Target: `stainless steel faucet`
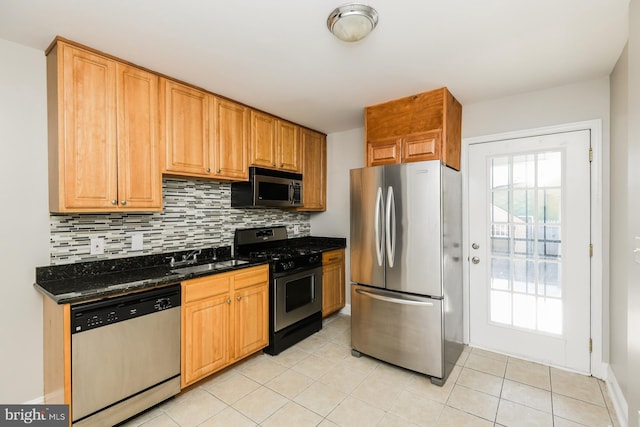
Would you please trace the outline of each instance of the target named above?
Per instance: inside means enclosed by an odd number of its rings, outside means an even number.
[[[202,251],[199,248],[198,250],[194,250],[190,252],[186,255],[183,255],[183,261],[187,261],[187,264],[196,263],[197,261],[197,256],[201,254]]]
[[[176,261],[174,257],[166,258],[170,260],[170,267],[179,267],[179,266],[195,264],[197,261],[197,256],[201,254],[201,249],[197,249],[199,250],[194,250],[185,255],[182,255],[182,261]]]

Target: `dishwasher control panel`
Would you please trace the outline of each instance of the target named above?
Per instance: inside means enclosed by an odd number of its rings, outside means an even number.
[[[77,304],[71,307],[71,333],[74,334],[147,315],[153,313],[181,306],[180,285],[173,285],[168,287],[110,298],[101,301]]]

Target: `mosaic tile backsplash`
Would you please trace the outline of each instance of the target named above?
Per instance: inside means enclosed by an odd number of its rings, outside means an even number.
[[[133,214],[129,213],[50,215],[50,263],[54,265],[161,253],[181,250],[233,245],[234,229],[286,224],[289,237],[310,236],[310,214],[305,212],[292,212],[279,209],[236,209],[230,207],[230,184],[210,181],[163,178],[163,212],[148,214]],[[104,238],[104,255],[90,255],[90,238]],[[131,234],[143,232],[143,250],[132,251]],[[294,235],[294,226],[298,226],[299,234]]]

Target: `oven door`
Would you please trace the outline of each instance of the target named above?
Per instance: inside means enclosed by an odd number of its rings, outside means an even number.
[[[322,268],[318,267],[311,269],[307,269],[280,277],[274,279],[274,298],[273,302],[274,324],[274,331],[278,331],[322,310]]]

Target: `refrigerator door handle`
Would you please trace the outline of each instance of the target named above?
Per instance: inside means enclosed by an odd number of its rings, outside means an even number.
[[[380,295],[362,290],[360,289],[356,289],[355,292],[359,294],[364,295],[373,299],[381,300],[382,301],[394,303],[408,305],[427,306],[431,306],[435,305],[431,302],[394,298]]]
[[[386,242],[387,258],[390,268],[393,268],[395,255],[396,233],[395,199],[393,189],[393,187],[389,186],[387,191],[386,214]]]
[[[376,250],[378,265],[381,266],[383,265],[383,248],[384,244],[381,235],[381,220],[380,216],[383,208],[383,203],[382,188],[378,187],[376,199],[375,218],[375,228]]]

